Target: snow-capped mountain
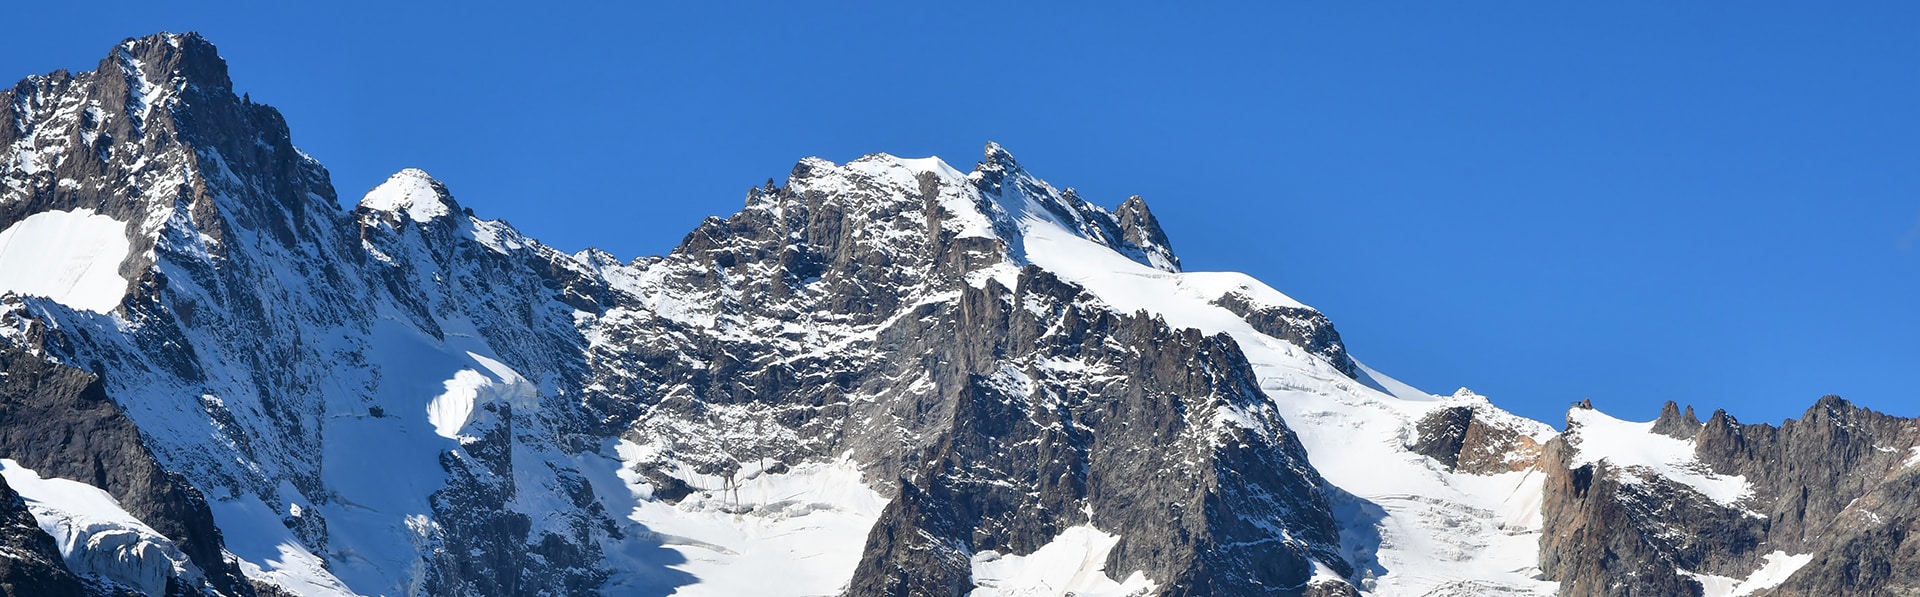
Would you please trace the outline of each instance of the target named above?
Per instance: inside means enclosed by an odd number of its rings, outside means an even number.
[[[808,157],[781,184],[752,189],[738,214],[706,220],[668,255],[624,261],[595,249],[567,255],[461,207],[447,187],[421,170],[402,170],[344,210],[323,166],[298,150],[277,111],[236,96],[215,48],[196,34],[162,34],[120,43],[93,72],[32,76],[0,94],[0,564],[0,591],[24,595],[1492,595],[1733,595],[1890,594],[1920,589],[1919,551],[1904,542],[1920,513],[1920,425],[1827,399],[1785,426],[1741,425],[1721,411],[1705,422],[1673,405],[1653,423],[1624,422],[1579,404],[1563,431],[1509,414],[1466,389],[1443,397],[1415,390],[1356,361],[1325,315],[1244,274],[1183,271],[1172,242],[1137,196],[1109,210],[1039,179],[996,144],[967,172],[938,159],[873,154],[841,165]]]

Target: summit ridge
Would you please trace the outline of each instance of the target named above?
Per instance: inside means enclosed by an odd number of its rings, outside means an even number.
[[[872,154],[844,163],[804,157],[781,182],[752,188],[735,214],[706,218],[667,254],[623,261],[596,249],[566,254],[460,206],[445,183],[405,168],[343,209],[324,166],[297,149],[279,112],[235,95],[217,50],[193,33],[154,35],[117,44],[94,72],[33,76],[1,94],[0,225],[0,588],[48,595],[1017,595],[1068,590],[1084,595],[1786,595],[1891,593],[1920,587],[1908,531],[1920,520],[1920,424],[1825,397],[1800,420],[1755,425],[1674,405],[1644,424],[1575,406],[1562,433],[1464,389],[1444,397],[1415,389],[1363,364],[1323,313],[1243,273],[1186,271],[1146,201],[1132,196],[1109,208],[1041,179],[996,142],[965,172],[940,159]]]

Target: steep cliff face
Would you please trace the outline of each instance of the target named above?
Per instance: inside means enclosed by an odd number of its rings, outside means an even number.
[[[1915,578],[1917,552],[1904,539],[1920,504],[1912,491],[1920,459],[1920,421],[1889,416],[1856,406],[1834,395],[1820,399],[1801,418],[1779,425],[1742,425],[1721,411],[1711,416],[1697,437],[1702,459],[1717,469],[1740,473],[1753,481],[1759,511],[1767,519],[1769,550],[1801,555],[1800,569],[1770,594],[1901,594],[1920,590]]]
[[[595,441],[567,439],[595,419],[561,395],[583,376],[582,340],[556,290],[587,271],[548,248],[516,244],[510,228],[452,212],[390,214],[374,206],[348,213],[338,207],[324,168],[294,148],[277,112],[235,96],[214,48],[196,35],[166,35],[126,41],[94,72],[33,77],[0,97],[10,126],[0,128],[7,152],[0,222],[17,238],[84,225],[119,235],[118,252],[74,254],[47,272],[8,262],[0,281],[23,295],[4,304],[10,366],[35,370],[9,380],[32,412],[7,424],[8,452],[37,473],[98,485],[188,557],[167,580],[187,590],[250,595],[256,588],[302,594],[430,592],[516,594],[547,586],[598,587],[606,572],[597,544],[616,529],[604,513],[549,496],[582,491],[571,455]],[[74,272],[114,271],[114,277],[71,288],[45,287]],[[64,542],[87,546],[99,533],[82,529]],[[8,252],[59,250],[68,243],[24,248],[15,242]],[[435,417],[419,416],[438,397],[446,397]],[[87,437],[87,442],[46,441],[46,437]]]
[[[1544,466],[1551,473],[1546,508],[1548,539],[1542,543],[1542,565],[1572,595],[1738,594],[1771,595],[1901,594],[1912,589],[1913,551],[1902,545],[1912,517],[1916,438],[1920,423],[1855,407],[1836,396],[1822,398],[1802,418],[1779,425],[1742,425],[1720,410],[1703,423],[1671,402],[1653,423],[1625,423],[1582,406],[1570,413],[1568,433],[1549,443]]]
[[[1543,457],[1541,439],[1548,435],[1538,424],[1498,410],[1478,396],[1463,388],[1452,397],[1465,403],[1432,410],[1420,419],[1414,429],[1415,437],[1406,448],[1414,453],[1428,457],[1455,471],[1480,475],[1535,470]]]
[[[24,469],[29,483],[41,476],[82,481],[112,494],[118,508],[143,525],[124,524],[80,510],[68,510],[68,499],[42,499],[37,516],[61,541],[68,568],[105,584],[116,584],[146,593],[191,594],[214,589],[244,594],[250,589],[234,564],[223,556],[221,537],[203,497],[187,480],[164,469],[145,446],[135,425],[108,399],[97,375],[49,362],[22,345],[0,349],[0,418],[0,446],[9,462],[3,465],[8,475],[22,481],[14,472]],[[92,548],[108,548],[116,553],[103,554]]]
[[[854,594],[950,594],[971,591],[988,562],[1041,549],[1081,526],[1124,537],[1110,552],[1085,555],[1120,577],[1136,573],[1163,593],[1183,594],[1307,586],[1322,565],[1343,577],[1352,570],[1337,553],[1338,531],[1320,486],[1299,445],[1264,398],[1233,337],[1174,328],[1147,313],[1124,312],[1032,260],[1040,245],[1067,241],[1150,276],[1178,279],[1164,236],[1147,216],[1125,222],[1029,175],[1002,149],[990,145],[981,166],[966,175],[938,161],[874,155],[841,166],[810,158],[797,166],[785,186],[753,190],[744,211],[726,220],[709,220],[666,258],[606,269],[615,292],[632,294],[595,322],[592,353],[602,374],[594,386],[633,396],[645,411],[627,437],[654,494],[675,499],[721,490],[764,471],[846,455],[881,492],[899,496],[870,518],[871,534],[837,538]],[[768,504],[739,499],[725,506],[759,516]],[[678,515],[641,513],[672,527]]]

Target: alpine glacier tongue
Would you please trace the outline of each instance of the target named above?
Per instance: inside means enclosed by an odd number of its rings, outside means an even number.
[[[170,576],[195,574],[192,566],[172,542],[123,509],[118,501],[104,491],[85,483],[63,479],[47,479],[9,459],[0,459],[0,476],[23,497],[42,528],[56,540],[69,568],[80,574],[104,579],[150,595],[165,594]]]

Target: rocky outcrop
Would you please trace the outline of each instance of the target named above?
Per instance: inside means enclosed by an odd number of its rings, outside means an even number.
[[[1541,542],[1541,567],[1548,577],[1561,582],[1561,595],[1648,596],[1701,595],[1700,587],[1679,575],[1670,555],[1643,541],[1643,530],[1632,525],[1637,512],[1630,505],[1641,501],[1624,499],[1618,474],[1609,467],[1591,465],[1571,468],[1566,443],[1557,438],[1546,445],[1543,464],[1549,473],[1542,510],[1547,531]]]
[[[1777,588],[1755,594],[1780,596],[1799,595],[1920,595],[1920,554],[1920,517],[1912,506],[1913,496],[1920,491],[1920,476],[1907,472],[1862,498],[1861,509],[1841,519],[1809,561]]]
[[[1136,194],[1120,204],[1114,212],[1115,223],[1120,233],[1120,247],[1122,252],[1153,266],[1176,271],[1180,270],[1180,261],[1173,251],[1171,243],[1143,199]]]
[[[1537,466],[1542,453],[1542,445],[1524,430],[1489,418],[1485,410],[1471,405],[1459,405],[1436,409],[1420,420],[1415,429],[1415,441],[1407,446],[1410,451],[1426,456],[1454,470],[1481,475],[1531,469]]]
[[[231,595],[251,594],[251,588],[234,563],[224,558],[220,533],[200,492],[178,475],[163,469],[143,444],[139,432],[107,396],[97,375],[52,363],[30,351],[30,346],[10,345],[0,348],[0,419],[0,453],[43,475],[86,482],[114,494],[124,509],[170,539],[205,574],[206,588],[191,578],[173,577],[167,582],[190,594],[207,588]]]
[[[1107,570],[1144,572],[1167,595],[1246,594],[1272,587],[1303,587],[1321,561],[1344,576],[1353,572],[1333,549],[1338,535],[1320,480],[1305,463],[1305,452],[1277,418],[1266,415],[1270,433],[1214,425],[1217,411],[1240,408],[1257,414],[1264,399],[1232,340],[1167,328],[1163,322],[1087,308],[1087,297],[1045,271],[1029,268],[1012,291],[993,283],[962,295],[956,340],[936,344],[935,361],[967,367],[969,351],[985,358],[973,363],[954,401],[928,466],[902,482],[901,497],[878,522],[850,594],[962,594],[971,589],[967,558],[976,552],[1030,553],[1070,526],[1085,524],[1125,537],[1109,558]],[[1062,361],[1109,372],[1093,381],[1048,367]],[[1287,528],[1292,539],[1273,541],[1272,528]]]
[[[1677,403],[1668,400],[1663,406],[1660,416],[1655,420],[1652,431],[1659,434],[1680,439],[1691,439],[1701,430],[1702,424],[1691,405],[1687,406],[1683,412]]]
[[[1744,425],[1718,410],[1705,424],[1696,438],[1701,458],[1719,470],[1738,472],[1752,481],[1769,528],[1766,539],[1771,548],[1815,557],[1772,594],[1898,594],[1920,590],[1913,571],[1920,566],[1920,554],[1905,543],[1906,531],[1920,515],[1920,501],[1915,500],[1916,446],[1920,446],[1920,421],[1890,416],[1857,406],[1835,395],[1821,398],[1799,418],[1779,425]]]
[[[1859,408],[1833,395],[1820,399],[1802,418],[1779,425],[1743,425],[1721,410],[1702,423],[1670,401],[1649,430],[1660,435],[1685,436],[1705,470],[1749,484],[1750,492],[1735,505],[1718,504],[1666,477],[1647,471],[1623,470],[1605,461],[1575,466],[1564,438],[1548,443],[1546,469],[1551,473],[1544,510],[1549,537],[1541,545],[1542,568],[1570,595],[1700,594],[1699,573],[1738,580],[1749,578],[1773,557],[1805,557],[1806,563],[1777,585],[1755,585],[1754,594],[1791,595],[1898,594],[1916,588],[1911,572],[1918,563],[1904,537],[1916,514],[1913,486],[1919,480],[1912,452],[1920,423]]]
[[[1358,369],[1329,319],[1316,310],[1286,306],[1262,305],[1243,293],[1228,293],[1212,303],[1238,315],[1263,334],[1288,341],[1324,358],[1342,373],[1350,377],[1357,377]]]

